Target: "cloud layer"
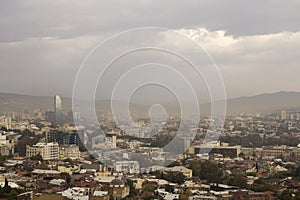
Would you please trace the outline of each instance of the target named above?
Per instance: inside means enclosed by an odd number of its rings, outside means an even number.
[[[280,1],[259,1],[243,2],[234,0],[224,1],[195,0],[191,1],[154,1],[150,0],[136,1],[94,1],[90,0],[82,2],[75,1],[57,1],[39,2],[30,0],[25,2],[21,1],[10,1],[2,2],[0,8],[0,68],[1,72],[0,91],[42,95],[60,94],[64,96],[71,96],[74,79],[79,66],[87,54],[95,45],[111,35],[127,29],[146,26],[158,26],[171,28],[185,33],[208,51],[219,67],[223,76],[228,96],[231,97],[283,90],[292,90],[299,91],[300,81],[298,77],[300,70],[300,34],[299,25],[300,17],[298,13],[300,2],[296,0],[286,2]]]

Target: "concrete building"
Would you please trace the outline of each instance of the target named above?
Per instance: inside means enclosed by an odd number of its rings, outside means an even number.
[[[140,171],[140,166],[138,161],[118,161],[114,163],[114,168],[116,172],[122,172],[126,174],[138,174]]]
[[[60,160],[61,159],[65,159],[69,158],[72,159],[76,159],[80,158],[80,155],[79,146],[72,144],[74,145],[64,145],[60,146],[59,153]]]
[[[32,147],[27,145],[26,148],[26,157],[31,157],[40,154],[44,160],[58,160],[59,158],[59,145],[56,143],[37,143],[37,144],[32,146]]]
[[[64,121],[63,123],[63,116],[62,101],[60,96],[56,95],[54,97],[54,126],[59,126],[63,125]]]
[[[213,156],[215,154],[220,154],[224,156],[222,157],[227,157],[234,158],[238,157],[241,152],[241,146],[227,146],[221,145],[218,141],[218,143],[212,146],[194,145],[191,146],[189,151],[194,152],[194,154],[208,154],[211,156]],[[192,149],[194,150],[191,150]]]
[[[166,172],[181,172],[185,177],[192,178],[192,170],[187,168],[183,166],[173,166],[175,167],[165,168],[161,169]]]
[[[92,148],[95,149],[112,149],[116,148],[117,139],[116,135],[104,136],[105,135],[100,135],[95,137],[94,137],[92,141]]]
[[[2,135],[0,132],[0,155],[4,155],[8,156],[9,155],[13,155],[14,153],[14,143],[15,145],[14,139],[11,139],[11,140],[6,136],[8,135]]]
[[[287,114],[286,110],[282,110],[281,113],[281,120],[286,120],[287,118]]]
[[[129,186],[126,185],[123,180],[119,179],[120,178],[116,178],[111,181],[109,189],[109,193],[115,198],[113,199],[122,199],[129,195],[130,190]]]

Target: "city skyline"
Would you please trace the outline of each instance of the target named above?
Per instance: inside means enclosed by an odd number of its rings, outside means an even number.
[[[41,200],[45,199],[84,200],[172,200],[300,200],[300,28],[300,0],[279,1],[275,0],[260,1],[168,0],[163,1],[147,0],[99,0],[73,1],[69,0],[21,1],[0,1],[0,200]]]

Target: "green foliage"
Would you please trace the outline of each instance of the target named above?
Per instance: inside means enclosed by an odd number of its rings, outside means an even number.
[[[300,200],[300,193],[297,193],[294,198],[296,200]]]
[[[143,186],[144,191],[153,192],[156,190],[156,186],[151,184],[147,184]]]
[[[151,146],[156,147],[164,147],[172,140],[174,136],[166,134],[164,134],[159,136],[156,138],[157,139],[151,142]]]
[[[15,152],[18,152],[20,156],[26,156],[26,146],[29,145],[30,145],[30,146],[35,144],[39,142],[40,139],[44,137],[44,134],[38,135],[37,135],[33,137],[27,136],[31,134],[26,131],[28,129],[25,129],[22,134],[22,136],[19,140],[16,146],[15,147]],[[23,134],[24,132],[24,136]]]
[[[192,160],[194,161],[189,161],[188,164],[189,168],[192,169],[193,173],[193,176],[199,177],[200,179],[204,179],[211,183],[219,183],[223,180],[224,176],[224,172],[222,168],[216,163],[212,161],[202,161]]]
[[[0,162],[4,162],[5,160],[9,158],[9,156],[4,155],[0,155]]]
[[[296,176],[294,177],[300,177],[300,165],[296,170],[294,175]]]
[[[250,172],[245,175],[250,176],[254,176],[255,178],[256,174],[255,172]]]
[[[287,190],[284,190],[280,196],[280,200],[293,200],[292,194]]]
[[[22,133],[23,136],[33,137],[36,135],[34,133],[27,129],[25,129]]]
[[[71,181],[71,176],[67,173],[63,172],[59,175],[63,176],[67,184],[69,184]]]
[[[4,131],[8,131],[6,127],[0,127],[0,130]]]
[[[46,170],[49,169],[48,165],[46,161],[41,162],[43,163],[37,165],[37,168],[40,169]]]
[[[156,174],[155,172],[156,178],[157,178],[166,180],[170,182],[179,184],[183,184],[185,180],[185,177],[182,172],[157,172]]]
[[[174,186],[168,184],[166,185],[165,186],[165,191],[172,193],[173,193],[175,189]]]
[[[157,197],[153,195],[149,195],[149,196],[144,197],[144,200],[150,200],[157,199]]]
[[[130,179],[127,179],[127,184],[130,188],[130,191],[129,196],[131,197],[135,197],[138,193],[138,192],[135,188],[134,181]]]
[[[248,189],[250,189],[256,192],[260,192],[271,191],[276,193],[277,192],[275,187],[273,186],[275,185],[270,184],[265,181],[266,180],[262,178],[258,178],[260,179],[254,181],[254,184]]]
[[[236,145],[240,145],[244,147],[259,147],[269,145],[273,146],[280,145],[297,146],[298,142],[298,138],[294,136],[290,135],[279,135],[279,138],[271,137],[266,138],[262,138],[259,134],[249,134],[251,135],[243,136],[224,136],[220,137],[221,142],[225,142],[228,143],[233,146]],[[281,131],[286,132],[286,131],[281,130]]]
[[[180,195],[179,199],[182,200],[188,200],[189,198],[192,194],[192,193],[189,189],[185,189],[187,190],[183,190],[185,191],[181,194]]]
[[[200,174],[201,162],[196,160],[190,160],[192,161],[188,161],[188,165],[190,169],[192,169],[193,176],[195,177],[199,177],[201,176]]]
[[[12,200],[17,199],[17,195],[23,192],[23,191],[13,188],[12,189],[9,185],[8,187],[8,182],[6,178],[5,181],[5,185],[2,189],[2,187],[0,187],[0,198],[9,199],[7,200]]]
[[[217,163],[211,162],[210,161],[202,163],[200,172],[200,176],[204,179],[208,180],[211,183],[220,183],[222,179],[223,175],[223,170],[219,167]]]
[[[231,185],[239,187],[241,189],[245,188],[247,187],[247,183],[246,179],[243,175],[239,174],[234,174],[236,175],[231,176],[228,181],[228,184]]]
[[[168,165],[168,167],[181,166],[183,165],[178,161],[175,161],[173,162],[172,163]]]
[[[40,154],[36,154],[38,155],[33,156],[29,159],[34,160],[38,161],[43,162],[43,159],[41,155]]]

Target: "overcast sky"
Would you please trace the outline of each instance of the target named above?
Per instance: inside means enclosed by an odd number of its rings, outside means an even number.
[[[97,44],[113,34],[132,28],[155,26],[174,29],[186,34],[205,48],[217,64],[224,80],[227,96],[231,98],[234,97],[286,90],[287,91],[300,91],[300,14],[300,1],[296,0],[283,1],[271,0],[263,1],[259,0],[247,1],[229,0],[219,1],[206,0],[183,1],[167,0],[161,1],[147,0],[125,1],[102,0],[68,1],[64,0],[34,1],[29,0],[25,1],[1,1],[0,6],[0,92],[18,93],[50,96],[56,94],[64,96],[71,96],[75,76],[80,65],[90,50]]]

